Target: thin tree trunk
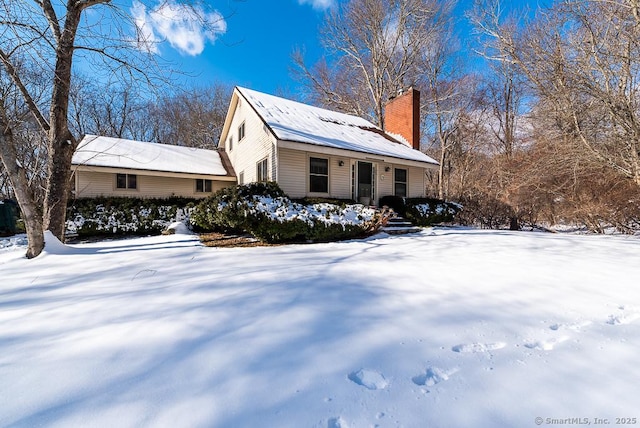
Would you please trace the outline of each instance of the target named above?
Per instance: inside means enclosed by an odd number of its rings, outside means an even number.
[[[38,210],[35,198],[28,184],[28,180],[24,169],[18,160],[12,132],[6,121],[6,117],[3,110],[0,113],[0,126],[3,130],[0,134],[0,158],[9,176],[16,197],[20,206],[27,233],[28,244],[26,256],[32,258],[40,254],[44,248],[44,237],[42,221],[42,213]]]
[[[446,147],[445,143],[439,134],[440,144],[440,154],[438,176],[438,199],[444,200],[445,196],[444,185],[444,172],[446,156]]]

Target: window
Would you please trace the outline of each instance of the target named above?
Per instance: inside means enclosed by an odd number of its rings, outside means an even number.
[[[328,193],[329,188],[328,183],[328,159],[310,157],[310,166],[309,191],[313,193]]]
[[[243,122],[238,128],[238,141],[240,142],[245,136],[245,123]]]
[[[238,179],[238,183],[239,185],[243,185],[244,183],[244,172],[240,172]]]
[[[137,189],[137,175],[133,174],[116,174],[116,189]]]
[[[407,197],[407,169],[400,169],[396,168],[394,171],[394,195],[402,197]]]
[[[257,166],[256,181],[260,182],[264,182],[268,181],[268,162],[267,158],[266,158],[261,161],[257,163]]]
[[[196,192],[201,193],[211,193],[212,191],[212,180],[202,179],[196,179]]]
[[[233,136],[230,136],[228,140],[228,143],[229,151],[233,150]]]

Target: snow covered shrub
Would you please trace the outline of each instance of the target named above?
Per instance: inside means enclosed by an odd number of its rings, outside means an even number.
[[[224,188],[220,190],[204,200],[197,206],[192,215],[192,223],[198,228],[203,231],[208,231],[237,232],[248,230],[249,224],[254,220],[247,217],[248,207],[247,202],[254,196],[284,197],[285,195],[276,183],[270,182],[266,183],[252,183]]]
[[[404,217],[411,221],[418,226],[428,226],[440,223],[448,223],[453,222],[455,216],[463,207],[456,203],[444,201],[439,199],[431,198],[405,198],[405,210]]]
[[[68,232],[83,236],[123,235],[127,234],[136,235],[160,234],[168,225],[177,220],[187,220],[196,200],[185,198],[147,199],[116,197],[99,197],[78,199],[71,201],[67,211],[66,228]]]
[[[358,205],[336,205],[327,203],[303,204],[293,201],[286,196],[276,183],[253,183],[223,189],[200,203],[196,208],[192,216],[193,221],[203,230],[246,231],[266,242],[272,243],[298,241],[330,241],[366,235],[375,222],[377,214],[374,210]]]
[[[326,198],[317,197],[307,197],[299,199],[291,199],[295,202],[304,205],[324,204],[325,203],[339,206],[343,207],[347,205],[351,205],[357,203],[352,199]]]
[[[421,226],[428,226],[439,223],[452,222],[455,216],[462,208],[459,204],[448,202],[434,198],[406,198],[390,195],[380,198],[380,206],[387,206],[392,209],[399,215],[411,221],[416,225]]]

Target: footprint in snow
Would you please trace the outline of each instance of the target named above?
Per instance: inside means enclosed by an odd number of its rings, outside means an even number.
[[[335,418],[330,418],[328,421],[327,428],[348,428],[348,424],[340,417],[333,417]]]
[[[548,351],[552,350],[556,345],[562,343],[570,338],[566,336],[558,338],[554,338],[547,340],[531,341],[524,344],[525,347],[531,349]]]
[[[612,325],[622,325],[629,324],[640,318],[640,313],[632,312],[625,312],[625,306],[619,306],[620,312],[619,314],[614,314],[610,315],[606,323]]]
[[[458,371],[457,369],[449,370],[444,370],[437,367],[431,367],[427,368],[426,373],[413,377],[412,380],[416,385],[423,386],[433,386],[443,381],[448,380],[451,375]]]
[[[503,342],[497,342],[495,343],[482,343],[460,344],[452,347],[452,351],[460,353],[482,353],[500,349],[504,348],[507,344]]]
[[[583,322],[578,322],[570,324],[554,324],[548,327],[552,330],[557,331],[562,329],[566,329],[574,331],[579,332],[585,327],[586,327],[592,324],[592,322],[590,321],[581,321]]]
[[[353,372],[348,375],[348,379],[357,384],[366,388],[370,390],[379,390],[384,389],[388,386],[388,382],[381,373],[373,370],[364,369],[360,369],[360,370]]]

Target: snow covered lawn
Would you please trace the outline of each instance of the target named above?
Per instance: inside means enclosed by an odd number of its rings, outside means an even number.
[[[0,426],[113,427],[533,427],[576,418],[601,418],[616,426],[617,418],[640,418],[640,242],[638,238],[432,228],[415,235],[391,237],[382,234],[368,240],[326,244],[220,249],[202,247],[192,235],[177,235],[71,246],[48,244],[46,253],[31,262],[23,258],[24,248],[0,249]]]

